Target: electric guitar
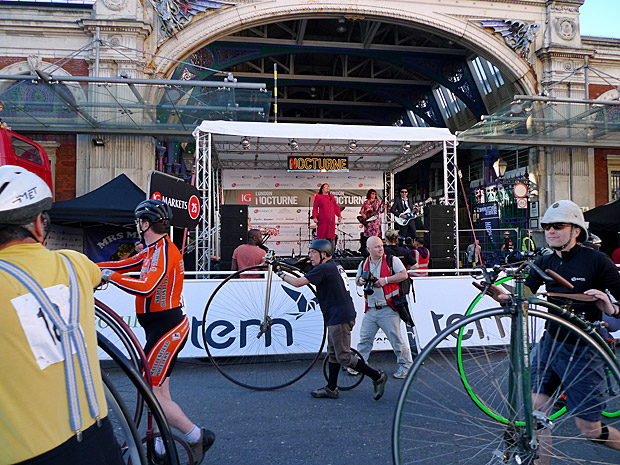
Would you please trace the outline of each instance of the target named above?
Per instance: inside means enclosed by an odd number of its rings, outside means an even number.
[[[357,216],[357,220],[363,225],[365,226],[370,222],[375,220],[378,218],[376,212],[369,212],[365,214],[361,214]]]
[[[433,202],[433,198],[429,198],[425,201],[414,204],[414,213],[409,208],[400,214],[405,214],[405,217],[403,218],[399,215],[394,218],[395,222],[401,227],[405,226],[412,220],[420,216],[421,216],[421,207]]]

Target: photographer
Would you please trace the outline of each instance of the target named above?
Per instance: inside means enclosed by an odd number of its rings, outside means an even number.
[[[399,368],[392,376],[399,379],[405,378],[412,364],[412,358],[410,348],[402,336],[402,325],[400,317],[393,307],[392,299],[400,293],[398,283],[407,279],[407,272],[403,264],[396,256],[392,256],[392,267],[394,274],[390,271],[384,252],[383,243],[379,237],[374,236],[368,239],[367,246],[370,256],[360,264],[356,277],[356,283],[360,286],[364,286],[364,292],[366,303],[366,312],[363,319],[360,335],[360,340],[357,349],[367,361],[372,349],[376,333],[381,328],[389,340],[397,357]]]

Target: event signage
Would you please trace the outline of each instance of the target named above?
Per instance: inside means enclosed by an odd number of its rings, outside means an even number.
[[[172,226],[184,228],[196,228],[201,210],[199,198],[200,194],[197,188],[193,186],[181,179],[158,171],[151,170],[148,174],[147,189],[149,198],[163,201],[171,207],[173,213],[173,217],[171,222]]]
[[[288,171],[291,172],[295,171],[316,172],[348,172],[348,157],[327,157],[305,156],[288,156]]]
[[[500,226],[498,206],[496,203],[493,202],[489,203],[483,203],[479,204],[478,208],[479,214],[479,221],[483,223],[486,232],[494,248],[497,249],[499,248],[497,244],[493,235],[493,231],[498,230]]]

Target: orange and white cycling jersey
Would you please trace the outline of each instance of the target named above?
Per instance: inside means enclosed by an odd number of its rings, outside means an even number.
[[[136,313],[140,314],[167,310],[181,306],[184,271],[184,263],[180,252],[167,235],[166,235],[136,255],[120,261],[98,263],[98,267],[115,271],[110,278],[110,282],[126,292],[136,296]],[[140,271],[140,278],[134,278],[121,274],[134,271]]]

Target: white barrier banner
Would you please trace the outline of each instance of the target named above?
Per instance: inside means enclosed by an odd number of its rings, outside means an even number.
[[[184,286],[185,312],[188,316],[190,324],[189,339],[179,357],[206,357],[201,330],[203,314],[210,297],[222,280],[218,279],[208,279],[206,280],[186,280]],[[248,322],[238,321],[238,316],[231,314],[226,315],[220,312],[217,321],[211,323],[207,329],[207,336],[212,354],[217,356],[218,346],[226,350],[226,355],[231,355],[231,347],[240,355],[248,346],[246,336]],[[106,290],[97,292],[95,297],[121,315],[138,337],[141,343],[145,344],[144,332],[140,326],[135,315],[134,297],[111,285]],[[304,325],[314,318],[322,318],[319,306],[312,303],[315,298],[307,287],[297,288],[285,285],[289,289],[303,294],[308,304],[306,315],[296,319],[295,315],[277,315],[281,320],[280,326],[287,329],[294,344],[296,330],[303,331]],[[357,312],[356,323],[352,332],[352,344],[355,348],[359,341],[360,330],[364,311],[364,298],[357,294],[354,278],[350,278],[351,295]],[[282,282],[274,277],[272,293],[272,302],[292,298],[282,288]],[[257,279],[231,281],[225,285],[237,287],[236,295],[248,295],[244,290],[244,286],[256,286]],[[391,346],[381,330],[376,335],[373,350],[390,350]],[[105,323],[97,320],[97,329],[105,331]],[[406,337],[405,325],[401,324],[403,337]],[[255,302],[261,309],[265,302]],[[287,348],[287,353],[292,352]]]

